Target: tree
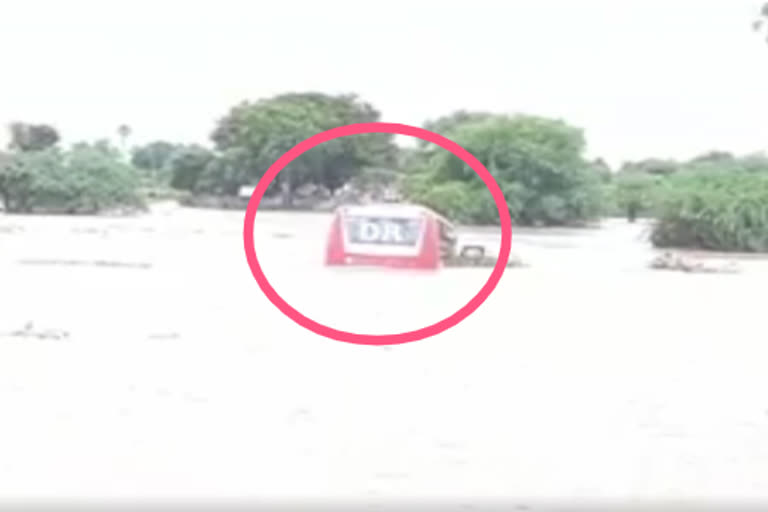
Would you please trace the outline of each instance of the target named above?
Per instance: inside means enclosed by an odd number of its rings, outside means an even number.
[[[199,145],[190,145],[182,148],[176,151],[169,159],[168,164],[171,177],[170,185],[174,188],[182,190],[192,191],[197,188],[198,181],[205,170],[214,158],[213,152]]]
[[[705,162],[710,163],[716,163],[733,161],[735,158],[733,154],[729,152],[721,151],[714,150],[697,156],[690,160],[691,163],[701,163]]]
[[[761,153],[756,154],[752,154],[741,157],[735,161],[741,168],[742,170],[757,173],[768,173],[768,155]]]
[[[607,183],[613,180],[613,172],[610,166],[601,158],[597,158],[590,163],[600,177],[602,181]]]
[[[173,155],[182,146],[165,141],[156,141],[137,147],[132,150],[132,156],[131,161],[134,166],[140,169],[151,171],[156,171],[165,168],[168,162]]]
[[[464,114],[457,114],[447,119],[460,119],[447,130],[446,135],[478,158],[492,174],[504,193],[510,213],[518,223],[552,225],[577,223],[597,217],[602,209],[601,177],[593,166],[583,158],[586,143],[582,131],[561,121],[532,116],[513,116],[484,114],[464,119]],[[439,149],[423,148],[429,157],[423,160],[419,170],[409,172],[405,188],[417,193],[411,199],[429,203],[434,208],[441,210],[435,198],[444,192],[441,187],[450,187],[442,197],[451,197],[454,204],[461,203],[463,197],[471,197],[472,220],[478,222],[499,222],[490,194],[473,169],[450,153]],[[463,195],[456,193],[459,186],[454,183],[463,183],[467,192]],[[478,201],[484,202],[484,207],[477,206]]]
[[[397,187],[400,182],[401,174],[398,170],[390,168],[376,167],[367,167],[362,169],[360,173],[352,178],[349,183],[357,190],[372,194],[375,198],[379,199],[387,197],[388,192],[397,192]]]
[[[10,212],[21,212],[26,210],[31,192],[32,175],[29,168],[25,167],[22,163],[22,156],[19,154],[16,155],[3,153],[0,156],[0,199],[2,200],[5,211]]]
[[[143,206],[143,200],[138,191],[138,181],[133,168],[122,162],[117,151],[104,143],[88,144],[76,144],[69,152],[62,152],[55,148],[13,154],[0,168],[0,193],[7,211],[23,213],[36,211],[60,213],[94,213],[108,208],[121,207],[139,208]]]
[[[61,178],[67,185],[66,191],[60,198],[67,211],[73,213],[94,213],[107,209],[119,207],[140,208],[144,207],[144,200],[139,191],[140,182],[134,168],[124,162],[120,152],[105,139],[91,144],[87,143],[75,144],[71,150],[63,154],[63,165],[66,176]]]
[[[654,158],[647,159],[635,162],[625,162],[619,171],[621,173],[641,173],[664,176],[669,175],[679,170],[680,164],[672,160],[665,160]]]
[[[659,183],[659,178],[649,173],[639,172],[623,172],[618,175],[616,179],[616,205],[624,211],[629,222],[634,222],[639,215],[646,214],[653,206],[655,188]]]
[[[218,124],[211,137],[219,151],[238,149],[245,151],[237,157],[244,166],[243,177],[254,184],[280,156],[300,142],[320,132],[347,124],[378,121],[381,114],[369,104],[361,101],[354,95],[334,96],[313,92],[284,94],[253,103],[244,102],[234,107]],[[322,185],[332,191],[346,183],[364,167],[371,165],[388,165],[395,160],[396,151],[391,134],[365,134],[334,139],[308,151],[289,164],[276,178],[274,188],[280,190],[286,205],[291,204],[293,192],[304,184]],[[206,177],[208,181],[215,178],[215,173]]]
[[[425,129],[449,138],[451,133],[462,126],[472,122],[481,121],[494,118],[495,114],[487,112],[459,110],[448,115],[440,117],[434,120],[429,120],[424,123]]]
[[[132,134],[132,130],[130,126],[126,124],[122,124],[118,127],[117,132],[120,139],[122,148],[125,153],[127,146],[127,140],[130,136]]]
[[[60,138],[59,134],[56,129],[49,125],[41,124],[31,124],[15,122],[10,125],[10,132],[11,140],[9,145],[9,149],[17,151],[40,151],[54,146],[59,142]]]
[[[658,247],[678,247],[724,251],[768,252],[768,172],[734,172],[729,169],[711,169],[686,170],[666,179],[659,195],[657,211],[657,220],[653,227],[651,241]]]
[[[249,160],[249,154],[246,149],[235,147],[226,150],[216,156],[210,154],[207,160],[201,155],[200,165],[204,164],[191,190],[208,194],[230,196],[238,194],[241,188],[249,183],[249,175],[247,170],[253,167]]]

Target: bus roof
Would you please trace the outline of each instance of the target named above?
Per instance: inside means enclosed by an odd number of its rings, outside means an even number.
[[[453,223],[443,216],[427,207],[418,204],[400,203],[384,203],[376,204],[340,206],[339,208],[344,214],[358,216],[375,216],[406,217],[413,217],[426,213],[433,216],[443,223],[452,226]]]

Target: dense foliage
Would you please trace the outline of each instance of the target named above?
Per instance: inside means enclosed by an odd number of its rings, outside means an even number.
[[[719,167],[711,163],[691,165],[664,181],[657,191],[654,211],[656,218],[652,235],[653,244],[660,247],[679,247],[726,251],[768,251],[768,165],[761,170],[757,165],[758,159],[748,159],[744,161],[733,161],[730,166]]]
[[[658,189],[663,179],[652,173],[633,171],[625,171],[619,173],[614,179],[612,188],[614,204],[619,212],[627,217],[630,222],[634,222],[639,217],[652,216]]]
[[[118,152],[105,143],[78,144],[68,151],[62,151],[54,147],[8,154],[0,161],[0,194],[6,211],[20,213],[43,212],[72,213],[94,213],[109,209],[125,207],[138,208],[144,206],[139,190],[139,181],[134,169],[122,161]]]
[[[204,174],[201,186],[205,191],[230,193],[243,185],[254,184],[279,157],[300,142],[320,132],[347,124],[378,121],[381,114],[369,104],[349,95],[333,96],[317,93],[291,93],[252,103],[245,102],[234,107],[218,124],[212,135],[216,147],[222,154]],[[286,202],[290,204],[293,191],[306,184],[322,185],[333,193],[368,166],[386,165],[395,161],[396,149],[389,134],[367,134],[334,139],[308,151],[289,164],[278,176],[271,190],[281,192]]]
[[[504,194],[510,214],[518,224],[564,225],[581,223],[598,217],[602,209],[602,179],[597,167],[584,159],[585,141],[582,131],[561,121],[523,115],[511,116],[460,112],[427,125],[465,148],[482,162],[494,177]],[[421,159],[414,162],[408,172],[405,189],[408,196],[460,221],[485,224],[498,222],[498,213],[487,187],[472,169],[455,156],[441,149],[431,146],[422,148]]]
[[[210,164],[214,162],[215,156],[213,152],[199,145],[190,145],[192,146],[179,147],[168,159],[167,165],[170,176],[170,185],[176,189],[188,191],[194,191],[198,189],[200,179]],[[218,181],[224,180],[224,176],[219,176]],[[236,189],[231,193],[237,193]]]
[[[176,152],[183,148],[182,146],[165,141],[155,141],[142,146],[136,147],[132,150],[131,161],[132,165],[138,169],[146,171],[153,177],[159,180],[164,180],[168,179],[168,166],[169,162]]]
[[[605,215],[653,218],[652,242],[659,247],[682,247],[718,250],[768,251],[768,158],[762,154],[741,157],[715,150],[683,162],[656,158],[624,163],[615,173],[603,160],[586,160],[586,141],[582,130],[559,120],[532,116],[461,110],[424,123],[424,127],[457,142],[484,163],[505,195],[506,207],[517,225],[579,225]],[[8,152],[0,152],[0,199],[6,211],[88,213],[114,208],[141,206],[144,192],[153,197],[234,198],[243,186],[255,185],[270,165],[297,143],[325,130],[352,123],[379,121],[380,112],[355,96],[314,93],[293,93],[236,105],[220,119],[212,133],[213,148],[158,140],[135,148],[127,156],[105,142],[59,148],[59,133],[50,125],[17,123],[11,124]],[[268,194],[281,195],[284,206],[291,206],[295,192],[315,189],[325,199],[345,186],[386,196],[394,189],[408,200],[429,206],[459,223],[497,224],[498,210],[485,184],[470,167],[448,152],[421,140],[415,147],[397,147],[389,134],[371,134],[334,139],[309,150],[288,165],[271,185]],[[116,133],[124,143],[132,132],[125,124]]]
[[[48,125],[29,124],[25,123],[16,122],[9,125],[10,139],[9,149],[22,152],[43,150],[54,146],[59,142],[60,138],[59,134],[56,129]]]

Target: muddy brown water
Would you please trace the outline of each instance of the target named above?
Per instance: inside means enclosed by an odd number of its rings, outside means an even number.
[[[282,315],[261,293],[244,260],[241,213],[165,207],[137,218],[0,217],[0,501],[33,497],[240,499],[352,500],[372,506],[396,499],[433,497],[482,509],[481,500],[644,499],[677,500],[691,498],[764,500],[768,498],[768,337],[764,324],[767,271],[763,260],[749,260],[740,275],[691,275],[647,270],[652,251],[643,237],[643,226],[609,220],[602,228],[562,232],[513,231],[513,250],[531,267],[507,270],[493,295],[465,322],[431,339],[394,347],[356,346],[320,338]],[[256,250],[272,285],[288,302],[309,317],[341,329],[385,334],[422,327],[459,309],[482,286],[491,269],[446,269],[435,273],[323,268],[321,257],[329,216],[265,211],[256,219]],[[461,229],[462,240],[499,243],[492,230]],[[127,265],[24,265],[30,261],[131,262]],[[60,338],[10,335],[26,327],[29,332],[64,332]]]

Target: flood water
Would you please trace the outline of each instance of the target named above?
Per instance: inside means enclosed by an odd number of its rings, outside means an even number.
[[[502,500],[523,506],[532,500],[671,499],[768,499],[768,344],[764,318],[768,266],[761,260],[744,261],[739,275],[692,275],[646,269],[653,252],[643,237],[645,227],[612,220],[599,230],[513,230],[512,249],[530,266],[508,269],[491,297],[467,320],[438,336],[405,345],[385,347],[357,346],[322,338],[293,323],[265,298],[249,271],[243,251],[243,213],[194,210],[165,206],[146,216],[130,218],[0,217],[0,501],[30,498],[105,498],[354,500],[371,507],[395,498],[444,499],[480,510],[483,500]],[[467,303],[487,279],[491,269],[449,269],[427,272],[322,267],[323,251],[329,215],[265,212],[256,215],[256,251],[270,283],[287,302],[310,318],[338,329],[371,334],[403,332],[438,321]],[[461,240],[499,244],[495,230],[464,228]]]

